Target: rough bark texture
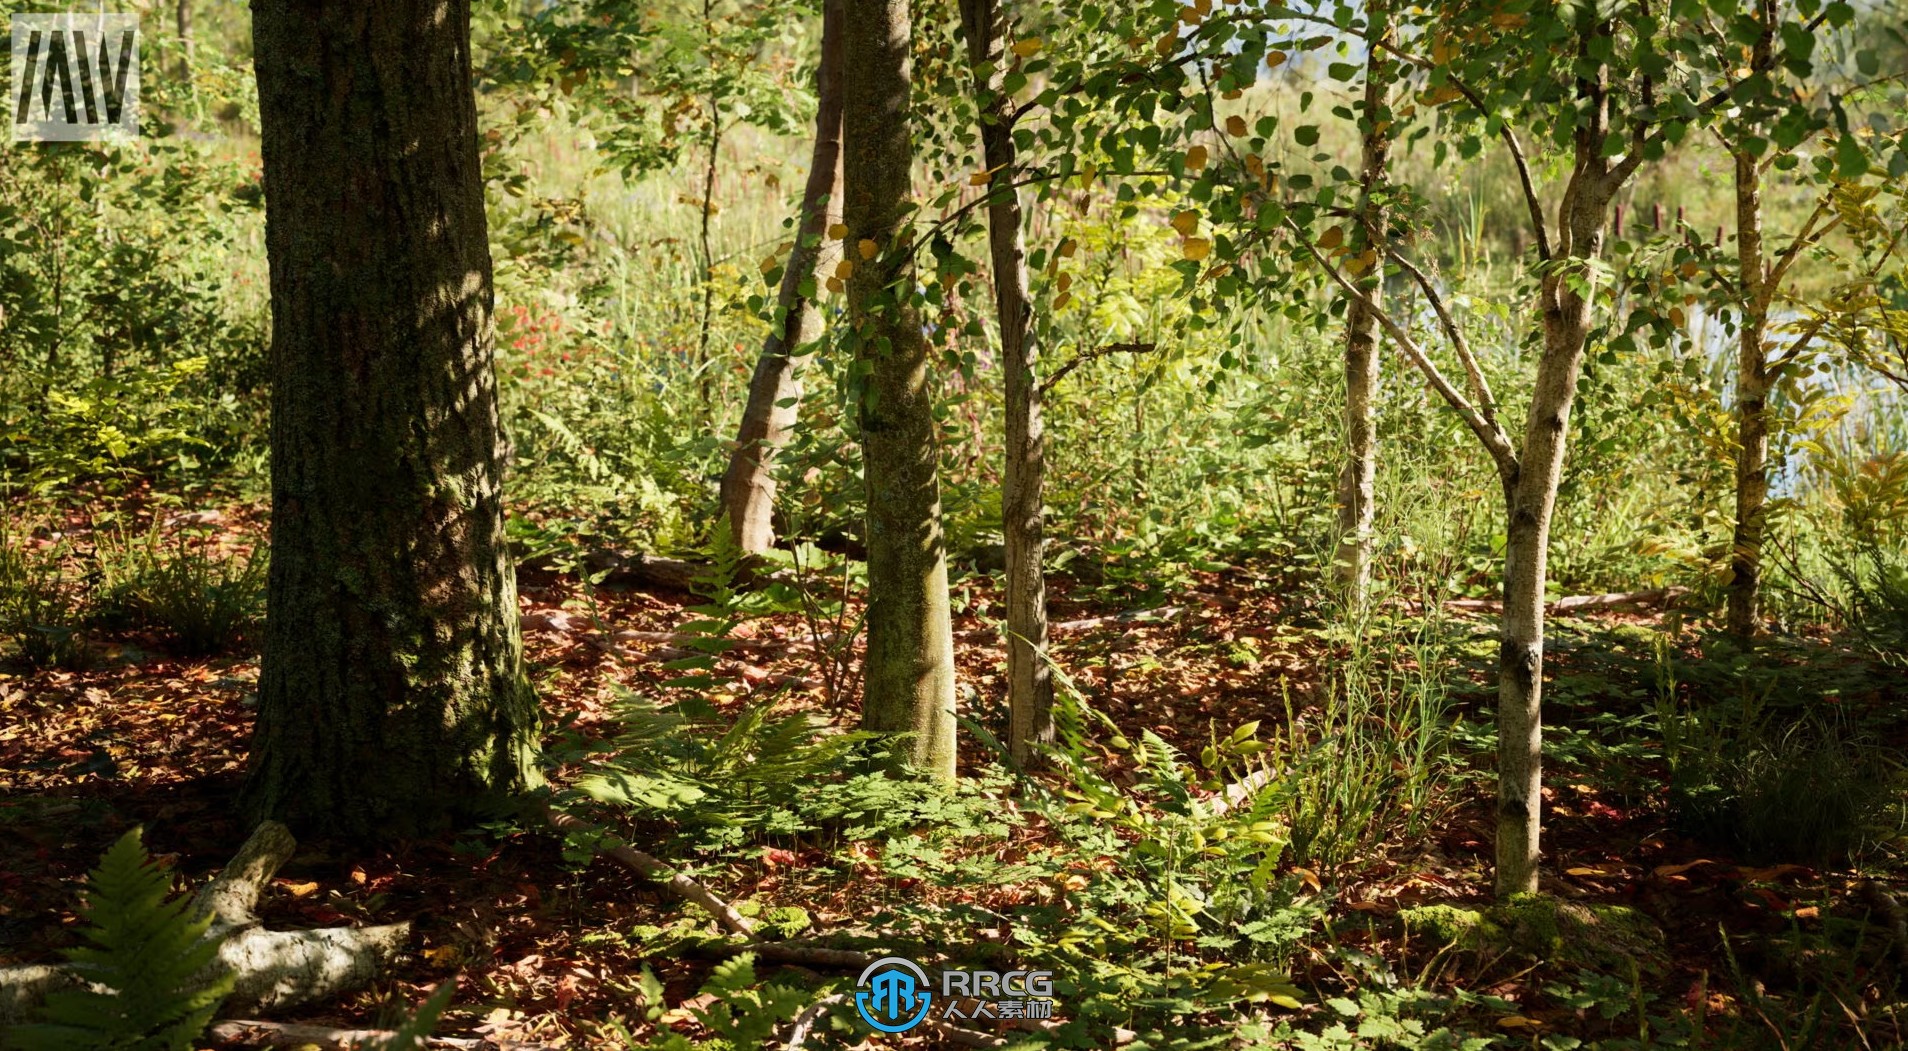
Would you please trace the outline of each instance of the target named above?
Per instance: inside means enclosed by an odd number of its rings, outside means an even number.
[[[1346,460],[1340,474],[1336,576],[1351,603],[1362,603],[1368,591],[1373,524],[1375,512],[1376,434],[1372,403],[1379,375],[1376,313],[1381,302],[1385,216],[1382,197],[1390,142],[1387,96],[1392,74],[1388,54],[1382,47],[1368,47],[1362,117],[1363,139],[1359,212],[1360,245],[1377,252],[1366,276],[1368,299],[1355,297],[1348,303],[1345,360],[1345,410]],[[1382,25],[1383,12],[1374,4],[1369,13],[1374,26]]]
[[[1033,746],[1053,741],[1053,683],[1044,656],[1048,629],[1043,564],[1045,447],[1038,349],[1034,341],[1020,195],[1012,184],[1017,172],[1017,149],[1012,137],[1011,101],[1001,90],[1007,62],[1003,41],[1005,29],[995,0],[961,0],[960,12],[973,72],[985,169],[993,173],[988,212],[991,257],[1005,387],[1005,464],[1003,494],[1003,533],[1006,557],[1009,706],[1009,749],[1015,762],[1024,767],[1033,755]]]
[[[774,545],[773,513],[775,496],[773,458],[796,421],[802,391],[796,373],[801,361],[794,356],[799,348],[813,342],[820,334],[821,318],[813,303],[818,271],[823,260],[830,200],[838,178],[841,146],[841,68],[843,0],[825,0],[821,52],[817,75],[817,115],[811,165],[801,199],[796,241],[784,269],[779,288],[775,318],[755,366],[735,448],[721,484],[720,501],[736,543],[744,552],[763,553]]]
[[[500,475],[503,454],[494,377],[491,274],[470,67],[468,0],[398,0],[377,4],[322,5],[304,0],[257,0],[254,15],[272,301],[272,554],[258,724],[244,803],[253,815],[276,817],[303,831],[355,836],[401,835],[438,826],[492,794],[516,791],[530,778],[537,709],[522,672],[514,578],[504,538]]]
[[[911,302],[915,279],[904,223],[911,196],[909,9],[906,0],[870,0],[856,5],[844,23],[844,212],[854,268],[848,284],[854,350],[864,383],[858,402],[867,499],[868,595],[863,724],[868,730],[911,733],[899,757],[921,771],[951,780],[955,773],[955,678],[944,544],[938,486],[936,431],[927,379],[928,353],[919,317]],[[872,241],[876,256],[863,259],[860,244]]]

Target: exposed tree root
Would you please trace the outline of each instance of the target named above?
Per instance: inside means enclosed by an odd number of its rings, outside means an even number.
[[[336,998],[369,984],[408,944],[411,929],[408,923],[362,928],[339,927],[304,931],[267,931],[252,912],[265,885],[293,852],[296,842],[284,825],[268,822],[261,824],[225,869],[198,894],[197,903],[215,917],[206,937],[219,941],[218,963],[235,975],[235,986],[223,1009],[243,1012],[282,1009]],[[0,968],[0,1024],[29,1021],[51,991],[77,985],[81,980],[70,968],[50,966]]]

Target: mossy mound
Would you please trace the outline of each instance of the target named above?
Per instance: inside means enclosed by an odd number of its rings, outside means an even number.
[[[1645,915],[1627,907],[1573,902],[1536,894],[1521,894],[1483,911],[1433,904],[1404,910],[1399,917],[1409,935],[1464,952],[1518,952],[1546,962],[1605,970],[1625,968],[1631,960],[1644,970],[1659,971],[1667,965],[1667,950],[1662,931]]]

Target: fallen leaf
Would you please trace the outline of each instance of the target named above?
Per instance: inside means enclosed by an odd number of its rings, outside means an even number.
[[[1653,870],[1656,876],[1662,878],[1668,878],[1680,875],[1699,866],[1716,864],[1708,859],[1699,859],[1694,861],[1681,864],[1660,866]]]

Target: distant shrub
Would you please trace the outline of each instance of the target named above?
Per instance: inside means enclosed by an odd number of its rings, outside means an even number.
[[[14,656],[34,666],[77,669],[89,662],[92,653],[81,633],[85,610],[80,584],[67,578],[56,553],[32,553],[13,535],[4,521],[0,521],[0,642],[11,642]]]

